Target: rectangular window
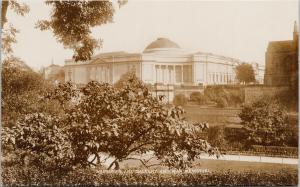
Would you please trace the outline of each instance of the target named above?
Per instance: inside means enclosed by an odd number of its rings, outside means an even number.
[[[182,71],[181,66],[177,66],[176,65],[175,70],[176,83],[181,83],[182,81]]]
[[[72,71],[70,71],[72,70],[68,71],[68,81],[72,81]]]

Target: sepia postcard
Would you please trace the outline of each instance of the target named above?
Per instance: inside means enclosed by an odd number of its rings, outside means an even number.
[[[144,0],[1,0],[1,185],[8,186],[214,186],[298,186],[298,87],[299,4],[297,0],[256,1],[232,0],[211,1],[207,0],[158,0],[154,1]]]

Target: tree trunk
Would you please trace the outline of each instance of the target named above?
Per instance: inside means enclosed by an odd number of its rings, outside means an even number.
[[[4,25],[7,21],[6,15],[8,6],[9,5],[9,1],[2,1],[1,14],[1,29],[2,29]]]

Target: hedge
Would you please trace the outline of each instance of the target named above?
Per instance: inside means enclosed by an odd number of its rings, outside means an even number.
[[[71,185],[106,186],[111,185],[115,186],[138,185],[165,186],[207,186],[211,185],[216,186],[262,186],[294,186],[298,184],[298,176],[296,170],[290,171],[280,170],[282,171],[275,171],[271,173],[266,172],[248,171],[243,172],[233,171],[225,171],[203,172],[194,173],[192,172],[161,173],[158,171],[143,173],[135,171],[129,172],[131,170],[107,172],[100,172],[93,169],[78,169],[60,178],[56,177],[39,172],[34,172],[31,167],[31,170],[8,169],[6,168],[2,173],[3,184],[7,185]]]

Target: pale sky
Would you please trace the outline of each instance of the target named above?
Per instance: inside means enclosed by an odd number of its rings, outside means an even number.
[[[120,9],[117,9],[114,18],[114,23],[104,25],[92,29],[93,36],[104,39],[103,48],[97,51],[96,54],[100,52],[123,51],[132,52],[142,52],[147,45],[159,37],[166,37],[177,43],[180,47],[186,50],[208,52],[240,59],[245,61],[254,62],[265,65],[265,52],[269,41],[280,40],[292,40],[293,28],[294,21],[298,21],[298,1],[294,0],[268,1],[178,1],[138,1],[130,0],[127,4]],[[23,17],[8,13],[9,22],[10,22],[21,31],[17,36],[18,43],[14,47],[14,55],[24,60],[27,64],[35,69],[50,65],[52,57],[55,64],[63,65],[65,59],[72,58],[73,51],[66,49],[59,43],[55,39],[50,31],[42,31],[34,28],[36,22],[40,19],[44,19],[49,17],[50,9],[43,1],[31,0],[26,2],[31,8],[30,12],[27,16]]]

